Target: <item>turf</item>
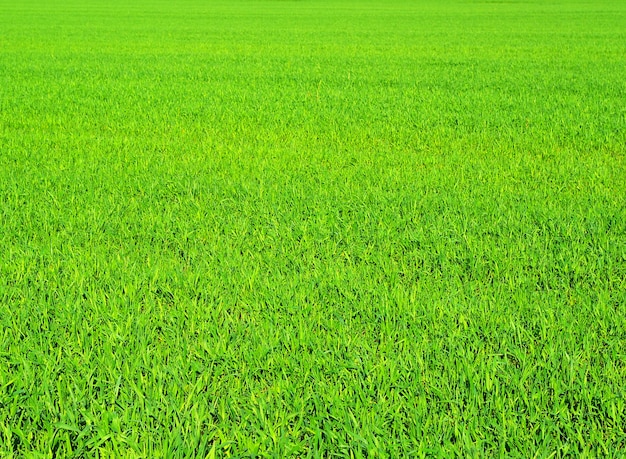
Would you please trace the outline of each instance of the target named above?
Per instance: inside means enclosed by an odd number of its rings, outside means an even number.
[[[0,457],[130,457],[623,457],[626,450],[626,2],[616,0],[496,1],[156,1],[0,0]]]

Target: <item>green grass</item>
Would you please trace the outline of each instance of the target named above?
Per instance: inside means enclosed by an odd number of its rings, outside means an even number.
[[[0,0],[0,457],[172,457],[624,457],[626,449],[626,3],[618,0],[521,2],[435,1],[156,1]]]

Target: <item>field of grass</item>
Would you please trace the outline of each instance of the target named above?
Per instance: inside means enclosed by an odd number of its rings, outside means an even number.
[[[0,458],[408,457],[624,457],[626,449],[626,1],[493,1],[143,0],[0,0]]]

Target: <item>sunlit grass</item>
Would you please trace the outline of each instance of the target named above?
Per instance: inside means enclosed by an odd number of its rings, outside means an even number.
[[[622,2],[320,2],[316,1],[48,2],[0,0],[0,457],[565,457],[619,457],[626,448],[626,83],[626,4]]]

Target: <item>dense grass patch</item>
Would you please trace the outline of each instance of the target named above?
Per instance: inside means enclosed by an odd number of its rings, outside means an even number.
[[[0,1],[0,457],[492,457],[619,457],[626,449],[626,5],[623,1],[488,2],[464,1],[323,2],[319,1]]]

